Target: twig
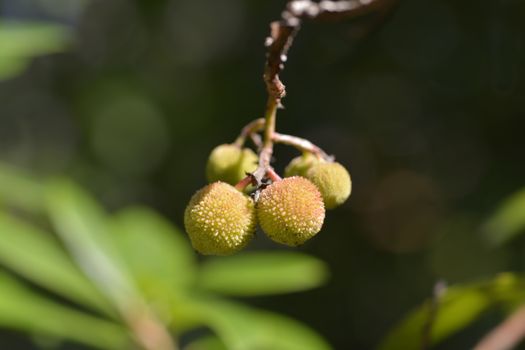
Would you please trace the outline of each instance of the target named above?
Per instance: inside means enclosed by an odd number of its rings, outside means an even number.
[[[248,174],[248,175],[236,184],[235,187],[237,189],[240,191],[242,191],[249,185],[253,182],[252,175]]]
[[[319,157],[327,161],[333,161],[334,157],[329,155],[319,147],[308,140],[298,137],[290,135],[282,134],[275,132],[273,135],[273,139],[274,143],[279,143],[284,144],[295,147],[301,151],[305,152],[309,152],[314,154]]]
[[[263,75],[268,95],[265,117],[265,122],[262,147],[259,156],[259,165],[256,171],[252,174],[254,182],[259,186],[263,183],[263,180],[271,168],[270,163],[273,151],[273,139],[275,132],[275,125],[276,111],[281,105],[281,100],[286,96],[286,88],[280,79],[279,75],[284,68],[284,64],[287,60],[287,54],[300,28],[303,19],[337,19],[353,17],[366,13],[377,8],[379,0],[362,0],[328,1],[324,0],[318,3],[308,0],[293,0],[288,3],[286,8],[281,15],[281,20],[270,23],[270,35],[266,40],[267,51],[265,68]]]
[[[287,10],[294,17],[303,19],[326,20],[336,20],[344,18],[346,19],[359,16],[383,9],[386,1],[364,0],[330,1],[324,0],[318,3],[308,0],[293,0],[288,3]]]
[[[240,134],[234,143],[236,145],[240,147],[245,143],[247,137],[252,137],[252,141],[253,140],[253,136],[256,132],[261,131],[264,127],[265,123],[265,119],[263,118],[258,118],[249,123],[242,129]],[[258,141],[254,141],[255,144]]]
[[[273,141],[272,136],[275,132],[276,113],[278,106],[278,101],[271,96],[269,96],[267,106],[265,118],[265,123],[263,139],[263,146],[259,155],[259,163],[258,167],[252,175],[253,179],[257,186],[261,185],[267,173],[271,168],[270,164],[273,151]]]
[[[273,142],[288,145],[294,147],[303,152],[309,152],[327,161],[333,161],[335,157],[329,155],[318,146],[306,139],[291,135],[289,135],[273,132],[271,137]],[[263,146],[262,140],[258,132],[264,129],[266,123],[264,118],[259,118],[251,122],[244,126],[234,144],[240,147],[245,143],[247,138],[250,137],[254,143],[260,150]]]
[[[263,144],[262,139],[260,135],[256,133],[251,133],[250,136],[251,141],[252,141],[256,148],[258,153],[261,151]]]
[[[267,173],[268,178],[272,181],[274,182],[282,180],[282,178],[271,168],[270,168]]]
[[[285,85],[280,81],[279,74],[284,68],[284,63],[287,59],[287,53],[293,42],[295,36],[300,28],[300,22],[298,18],[294,21],[276,21],[271,23],[270,26],[271,30],[270,35],[266,40],[267,54],[267,59],[263,77],[265,82],[269,98],[277,102],[278,106],[280,106],[280,101],[286,94]]]
[[[521,307],[490,332],[476,345],[475,350],[506,350],[515,348],[525,336],[525,306],[521,306]]]

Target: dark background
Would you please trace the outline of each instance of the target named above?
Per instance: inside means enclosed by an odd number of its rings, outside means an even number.
[[[310,292],[255,299],[251,303],[296,317],[321,332],[336,349],[371,349],[403,315],[428,297],[438,279],[451,284],[475,280],[509,270],[521,271],[525,266],[525,241],[521,238],[502,248],[493,250],[480,238],[478,228],[501,200],[525,185],[525,79],[525,3],[517,0],[472,1],[434,0],[401,0],[386,17],[373,16],[336,23],[306,23],[297,37],[282,76],[289,92],[278,115],[278,131],[308,138],[332,154],[352,172],[353,193],[346,205],[328,213],[323,232],[300,249],[326,260],[332,271],[331,281],[324,287]],[[45,19],[68,24],[74,32],[74,46],[66,53],[38,57],[22,75],[0,83],[0,160],[24,167],[37,175],[68,174],[90,189],[110,210],[135,202],[152,205],[182,228],[182,211],[193,192],[205,184],[204,165],[212,147],[235,139],[243,125],[263,114],[266,96],[262,76],[265,51],[263,45],[269,22],[278,18],[285,1],[202,0],[85,1],[1,0],[0,13],[4,18]],[[502,317],[490,313],[439,347],[445,349],[468,349]],[[22,336],[3,331],[0,336],[1,349],[31,349],[31,343]],[[280,172],[297,151],[277,146],[275,169]],[[248,249],[283,249],[259,235]]]

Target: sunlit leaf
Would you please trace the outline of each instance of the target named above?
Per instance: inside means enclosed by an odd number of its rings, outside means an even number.
[[[446,292],[440,299],[434,321],[432,323],[432,330],[430,338],[430,343],[435,344],[465,327],[477,318],[482,312],[486,311],[491,304],[490,298],[478,288],[450,288]],[[397,326],[393,329],[378,349],[385,350],[394,350],[401,349],[408,350],[421,348],[423,341],[423,334],[425,325],[428,321],[430,316],[430,304],[427,303],[410,314]]]
[[[331,349],[326,341],[310,328],[293,319],[274,313],[260,311],[253,319],[256,327],[260,329],[261,334],[265,335],[260,337],[265,339],[264,343],[268,344],[268,346],[262,346],[259,348],[266,348],[288,350],[303,349],[318,350]]]
[[[430,340],[431,344],[436,344],[470,325],[479,316],[490,308],[500,304],[510,310],[523,302],[525,295],[525,278],[509,273],[503,273],[490,280],[449,287],[437,300],[437,312],[432,323],[432,330]],[[421,349],[423,330],[430,318],[430,304],[427,302],[415,310],[393,328],[384,340],[379,348],[383,350],[398,349]]]
[[[4,213],[0,212],[0,262],[25,277],[45,287],[80,303],[96,307],[100,310],[108,310],[108,304],[100,293],[74,264],[56,240],[49,234]]]
[[[22,171],[6,164],[0,163],[0,202],[19,207],[26,210],[37,210],[42,208],[44,193],[44,188],[42,184]]]
[[[10,77],[24,69],[32,57],[44,54],[59,52],[64,50],[68,45],[71,40],[70,29],[65,26],[53,23],[39,22],[32,22],[0,21],[0,79],[5,79]]]
[[[200,316],[209,327],[220,337],[228,349],[261,349],[284,350],[325,350],[330,348],[326,341],[314,331],[305,325],[290,318],[277,314],[247,307],[236,303],[219,300],[200,300],[194,306],[194,313]]]
[[[88,315],[60,305],[36,294],[23,285],[4,273],[0,272],[0,325],[11,329],[45,335],[72,340],[97,348],[119,350],[129,348],[129,342],[126,331],[120,326],[111,322]]]
[[[242,296],[270,294],[285,293],[299,291],[317,287],[327,280],[328,272],[326,265],[320,260],[304,254],[288,252],[271,252],[267,253],[248,253],[235,255],[230,257],[208,259],[202,266],[199,276],[199,286],[205,289],[219,293]]]
[[[331,348],[322,337],[306,325],[285,316],[245,306],[241,304],[196,293],[187,296],[186,300],[178,305],[173,311],[174,319],[182,318],[193,323],[193,327],[207,326],[221,339],[227,349],[261,349],[284,350],[326,350]]]
[[[326,342],[311,329],[292,319],[276,314],[268,312],[250,309],[236,304],[229,303],[220,305],[212,305],[211,308],[215,314],[213,318],[213,322],[211,326],[215,328],[216,332],[224,336],[225,341],[231,349],[246,349],[305,350],[318,350],[330,348]]]
[[[437,316],[432,327],[432,341],[435,342],[446,337],[463,328],[472,322],[484,311],[488,309],[492,304],[490,298],[485,294],[479,291],[474,290],[452,289],[447,294],[442,301],[442,306],[438,309]]]
[[[6,21],[4,20],[0,22],[0,57],[4,57],[25,56],[23,57],[38,55],[44,53],[56,52],[64,49],[70,39],[70,31],[69,27],[55,23],[23,21]]]
[[[56,180],[48,184],[47,199],[49,213],[58,234],[64,241],[70,252],[78,264],[97,286],[103,292],[122,310],[127,308],[136,301],[140,299],[124,262],[118,251],[114,240],[108,227],[108,220],[102,208],[86,193],[79,187],[67,180]]]
[[[517,235],[525,232],[525,188],[512,195],[503,202],[492,216],[488,219],[483,227],[484,234],[488,240],[494,244],[498,245],[506,242],[513,238]]]
[[[119,248],[131,272],[142,289],[151,297],[169,300],[176,291],[191,284],[195,278],[196,262],[196,257],[187,240],[181,233],[166,220],[151,210],[144,208],[131,208],[126,209],[115,215],[112,221],[113,233]]]
[[[494,279],[485,284],[482,288],[497,302],[501,302],[508,310],[512,310],[516,307],[522,304],[525,299],[525,276],[507,272],[498,274]]]

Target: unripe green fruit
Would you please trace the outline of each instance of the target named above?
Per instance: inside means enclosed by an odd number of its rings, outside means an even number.
[[[296,246],[302,244],[320,231],[325,217],[325,211],[321,194],[315,185],[305,178],[297,176],[294,176],[275,182],[263,190],[260,195],[257,205],[257,216],[261,227],[266,234],[273,240],[280,243],[291,246]]]
[[[310,168],[314,165],[319,163],[320,161],[316,156],[311,153],[304,153],[304,154],[293,159],[290,162],[285,169],[284,174],[285,177],[297,176],[301,176],[306,177],[306,174]]]
[[[206,168],[206,174],[209,182],[222,181],[234,185],[240,181],[246,176],[246,172],[253,172],[257,167],[258,157],[250,148],[241,148],[232,144],[223,144],[214,148],[209,157]]]
[[[350,175],[346,169],[340,163],[334,162],[323,162],[315,165],[307,172],[306,177],[314,183],[318,187],[323,199],[326,209],[332,209],[344,203],[350,195],[351,191],[351,180]]]
[[[253,237],[256,225],[256,215],[253,200],[232,186],[223,182],[215,182],[203,188],[194,194],[185,210],[184,219],[184,225],[193,246],[197,251],[205,255],[228,255],[236,252],[243,248]]]

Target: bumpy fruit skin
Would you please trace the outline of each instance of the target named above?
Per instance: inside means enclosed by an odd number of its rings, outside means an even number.
[[[230,144],[223,144],[214,148],[208,159],[206,167],[206,175],[209,182],[222,181],[234,185],[240,181],[246,176],[246,172],[253,172],[257,167],[258,157],[250,148],[243,148]]]
[[[320,162],[320,161],[316,156],[311,153],[304,153],[304,154],[293,159],[290,162],[285,169],[284,174],[285,177],[297,176],[301,176],[306,177],[306,174],[311,167]]]
[[[194,194],[185,210],[184,219],[185,228],[195,249],[203,255],[230,255],[240,250],[253,238],[256,225],[256,214],[253,200],[239,191],[234,187],[223,182],[215,182],[203,188]]]
[[[323,201],[320,193],[316,186],[304,177],[294,176],[275,182],[262,191],[258,200],[256,210],[259,223],[264,232],[273,240],[280,243],[291,246],[297,246],[302,244],[320,231],[324,221],[325,213]]]
[[[318,187],[323,199],[326,209],[332,209],[344,203],[350,195],[351,191],[351,180],[350,175],[343,165],[336,162],[323,162],[315,165],[307,172],[306,177],[314,183]]]

